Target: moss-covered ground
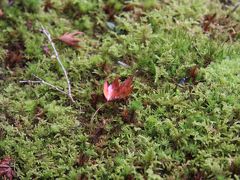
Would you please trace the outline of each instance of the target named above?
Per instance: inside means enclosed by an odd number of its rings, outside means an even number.
[[[239,33],[240,10],[231,11],[237,1],[199,0],[200,1],[183,0],[179,1],[171,0],[122,1],[114,0],[103,1],[93,0],[44,0],[2,0],[0,4],[1,14],[0,20],[0,160],[5,156],[11,156],[14,162],[13,167],[16,172],[16,178],[25,179],[167,179],[239,179],[240,173],[240,39]],[[117,76],[124,80],[130,75],[134,76],[133,91],[129,98],[106,103],[103,94],[103,84],[106,79],[111,81]],[[41,24],[48,30],[54,39],[57,49],[70,78],[75,103],[71,102],[68,97],[44,84],[21,83],[22,80],[36,80],[35,75],[54,85],[67,90],[66,80],[46,37],[41,31]],[[80,48],[73,48],[57,40],[63,33],[82,31]],[[92,115],[102,106],[95,116]]]

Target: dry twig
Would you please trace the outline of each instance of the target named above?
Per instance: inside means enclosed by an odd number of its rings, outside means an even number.
[[[18,81],[21,83],[36,84],[41,84],[41,83],[51,87],[52,88],[66,95],[68,94],[60,88],[49,83],[45,81],[39,77],[33,74],[33,76],[37,79],[39,80],[35,81],[29,80]]]
[[[69,79],[68,76],[67,72],[63,65],[61,61],[58,53],[55,47],[55,45],[52,40],[51,36],[47,29],[45,29],[41,24],[42,30],[42,32],[47,36],[48,40],[50,43],[53,49],[56,56],[56,58],[64,73],[64,75],[66,79],[68,86],[68,92],[67,94],[72,102],[74,102],[74,100],[72,96],[71,89],[71,84]]]

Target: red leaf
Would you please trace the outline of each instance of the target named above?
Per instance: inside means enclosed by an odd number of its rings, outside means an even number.
[[[132,89],[132,83],[133,79],[132,76],[131,76],[122,83],[119,83],[119,79],[117,76],[115,79],[109,86],[108,81],[105,81],[104,86],[104,95],[108,102],[113,100],[126,98],[131,93]]]
[[[0,178],[1,176],[5,178],[3,179],[8,178],[10,180],[12,180],[15,175],[14,169],[13,171],[10,165],[12,160],[10,157],[6,157],[0,161]]]
[[[76,32],[70,33],[64,33],[62,36],[58,37],[59,40],[65,43],[70,46],[72,46],[77,48],[81,47],[78,45],[78,41],[79,42],[82,40],[76,37],[78,35],[82,35],[83,33],[84,32],[76,31]]]

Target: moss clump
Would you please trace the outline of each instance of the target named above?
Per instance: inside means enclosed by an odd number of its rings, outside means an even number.
[[[16,174],[21,179],[54,179],[58,178],[69,179],[81,178],[98,179],[162,179],[209,179],[225,179],[238,177],[240,145],[239,133],[240,99],[239,74],[240,70],[239,57],[239,34],[226,39],[230,33],[212,38],[211,34],[204,32],[201,26],[204,15],[216,12],[221,17],[225,17],[230,9],[223,9],[219,1],[208,0],[196,3],[185,0],[180,2],[148,1],[136,1],[127,3],[123,1],[80,1],[70,0],[62,1],[52,0],[40,1],[26,0],[16,1],[9,5],[7,1],[2,1],[1,8],[5,15],[0,18],[0,27],[3,31],[0,35],[0,157],[10,155],[15,161]],[[73,95],[76,103],[72,104],[67,97],[43,84],[21,84],[21,80],[34,80],[33,74],[55,85],[66,89],[67,85],[61,70],[53,56],[46,38],[40,31],[40,24],[44,25],[55,39],[66,32],[82,31],[86,34],[82,37],[81,48],[74,49],[54,40],[64,65],[68,71],[71,82]],[[106,78],[114,79],[117,75],[124,78],[134,74],[134,90],[128,100],[109,103],[99,110],[95,118],[91,121],[92,114],[105,102],[102,96],[103,83]],[[233,22],[239,22],[239,11],[235,11],[228,19]],[[198,68],[196,75],[189,74],[189,69]],[[50,49],[50,54],[44,52],[43,46]],[[125,63],[128,67],[120,65],[118,61]]]

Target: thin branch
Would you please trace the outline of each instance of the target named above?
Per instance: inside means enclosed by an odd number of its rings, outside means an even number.
[[[26,80],[21,80],[23,81],[19,81],[19,83],[32,84],[38,84],[42,83],[42,81],[38,81]]]
[[[68,74],[61,61],[58,53],[55,47],[55,45],[52,40],[51,36],[47,29],[44,28],[42,24],[41,26],[42,28],[42,32],[47,36],[48,40],[50,43],[53,49],[56,56],[56,58],[64,73],[64,75],[66,79],[68,86],[68,92],[67,94],[72,102],[75,102],[72,96],[71,89],[71,85],[70,81],[68,77]]]
[[[55,86],[45,81],[39,77],[33,74],[34,77],[38,79],[38,81],[34,81],[30,80],[18,81],[21,83],[37,84],[41,84],[41,83],[51,87],[52,88],[66,95],[69,95],[67,93],[58,87]]]

